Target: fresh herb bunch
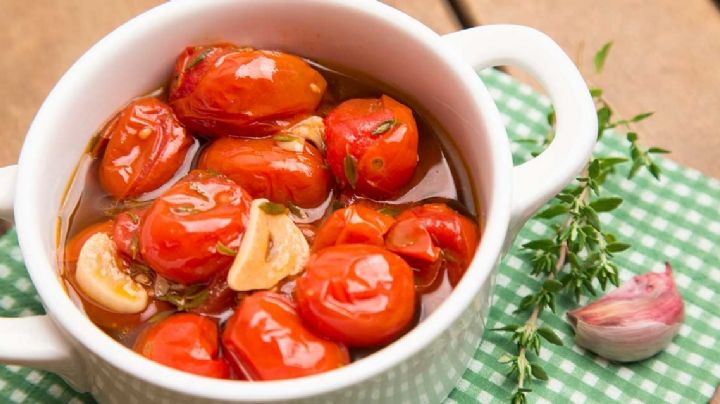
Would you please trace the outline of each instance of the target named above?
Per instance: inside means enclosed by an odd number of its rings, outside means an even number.
[[[531,379],[548,380],[548,375],[538,361],[542,340],[557,345],[562,345],[561,339],[548,327],[540,324],[540,316],[547,307],[554,313],[556,297],[559,293],[566,293],[574,297],[577,302],[582,295],[596,295],[596,285],[604,290],[609,283],[618,286],[618,267],[613,261],[614,255],[628,249],[630,245],[621,242],[612,234],[604,230],[599,219],[599,213],[612,211],[622,204],[622,198],[605,195],[602,187],[608,177],[619,173],[619,168],[631,162],[627,178],[632,178],[643,168],[658,180],[661,168],[652,160],[652,155],[669,151],[655,147],[645,149],[637,143],[638,135],[632,129],[632,125],[653,116],[651,112],[638,114],[631,118],[613,120],[613,111],[600,88],[591,88],[590,92],[596,105],[598,124],[598,140],[611,128],[616,135],[624,135],[628,141],[627,157],[593,156],[575,182],[556,196],[553,202],[535,217],[553,221],[554,235],[550,238],[532,240],[522,246],[530,256],[532,267],[531,273],[543,282],[539,290],[524,297],[520,302],[516,312],[529,312],[527,319],[522,323],[504,325],[492,330],[509,333],[510,338],[517,348],[516,352],[503,354],[498,360],[508,366],[507,376],[515,378],[517,387],[510,400],[514,404],[526,403],[526,394],[531,391],[527,386]],[[594,55],[595,72],[601,73],[613,42],[608,42]],[[544,146],[550,143],[554,134],[552,130],[536,145]],[[550,126],[554,126],[554,112],[547,115]]]

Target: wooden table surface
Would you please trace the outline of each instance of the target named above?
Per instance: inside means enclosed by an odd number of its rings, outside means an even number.
[[[674,160],[720,178],[720,13],[711,0],[606,0],[602,2],[586,0],[386,0],[389,4],[407,12],[440,33],[451,32],[474,24],[513,23],[533,26],[547,33],[580,63],[588,81],[605,89],[607,97],[621,116],[627,116],[646,111],[655,111],[657,115],[637,127],[643,143],[672,149]],[[91,45],[119,24],[162,1],[158,0],[0,0],[0,41],[5,47],[0,63],[0,97],[6,101],[0,113],[0,165],[14,163],[31,120],[48,92],[66,69]],[[599,76],[592,75],[589,62],[595,49],[609,39],[615,42],[604,73]]]

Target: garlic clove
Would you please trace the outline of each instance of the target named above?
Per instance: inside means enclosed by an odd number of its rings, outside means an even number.
[[[567,313],[571,325],[575,331],[575,341],[578,345],[590,350],[607,359],[620,362],[631,362],[645,359],[652,356],[667,347],[680,328],[684,315],[683,301],[675,286],[670,265],[666,263],[666,269],[664,273],[649,272],[635,277],[596,301]]]
[[[285,277],[301,272],[309,257],[309,246],[301,231],[290,218],[288,210],[280,205],[273,204],[266,199],[257,199],[252,202],[247,228],[242,238],[240,247],[233,263],[228,273],[227,281],[230,288],[236,291],[245,291],[272,288]]]
[[[106,233],[95,233],[83,245],[80,251],[75,274],[76,280],[83,293],[95,302],[111,311],[129,314],[142,312],[148,305],[148,296],[147,291],[120,268],[118,255],[115,244]]]
[[[318,116],[311,116],[284,130],[274,137],[281,147],[298,147],[291,144],[283,145],[283,143],[300,143],[300,150],[292,150],[295,151],[301,151],[305,140],[309,141],[315,145],[323,154],[326,148],[324,139],[325,133],[325,126],[322,118]],[[287,141],[292,138],[296,139],[293,141]],[[278,140],[286,140],[280,143]]]

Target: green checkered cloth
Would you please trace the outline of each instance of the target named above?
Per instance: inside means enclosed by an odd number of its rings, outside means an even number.
[[[670,160],[659,158],[664,178],[659,183],[644,173],[631,180],[614,178],[605,185],[607,192],[622,197],[625,201],[617,211],[599,216],[602,223],[623,239],[632,241],[633,248],[617,256],[622,281],[652,269],[658,270],[667,259],[673,266],[677,285],[685,299],[686,317],[678,336],[665,351],[648,360],[628,365],[610,363],[574,345],[570,328],[564,319],[564,312],[575,307],[571,299],[561,298],[558,303],[558,314],[544,313],[541,320],[556,330],[565,346],[544,345],[539,356],[550,378],[549,382],[532,382],[530,400],[539,403],[577,402],[666,403],[706,403],[720,380],[720,242],[720,181],[705,177],[697,171],[679,166]],[[516,164],[530,158],[529,139],[539,142],[549,129],[545,118],[551,104],[546,98],[508,76],[494,70],[486,70],[479,73],[497,103],[513,142],[513,153]],[[505,336],[488,331],[467,370],[445,403],[507,402],[515,386],[504,378],[505,367],[496,360],[503,352],[514,349]],[[541,286],[529,274],[531,266],[519,246],[531,239],[550,236],[551,230],[545,221],[531,220],[522,230],[513,248],[502,263],[497,275],[494,301],[488,321],[488,327],[518,322],[522,317],[513,313],[520,298]],[[93,401],[89,395],[76,393],[58,377],[46,372],[13,366],[0,367],[0,402],[80,403]],[[24,268],[15,233],[13,229],[0,238],[0,316],[22,316],[43,313],[43,309]],[[595,150],[600,155],[620,155],[626,148],[625,141],[617,136],[605,136]]]

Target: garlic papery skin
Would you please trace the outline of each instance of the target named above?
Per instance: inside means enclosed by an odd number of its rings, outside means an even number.
[[[575,333],[575,343],[607,359],[619,362],[630,362],[642,360],[650,357],[667,347],[679,330],[684,317],[684,306],[682,298],[675,286],[670,265],[666,263],[665,273],[649,272],[635,277],[601,298],[585,306],[566,313]]]

